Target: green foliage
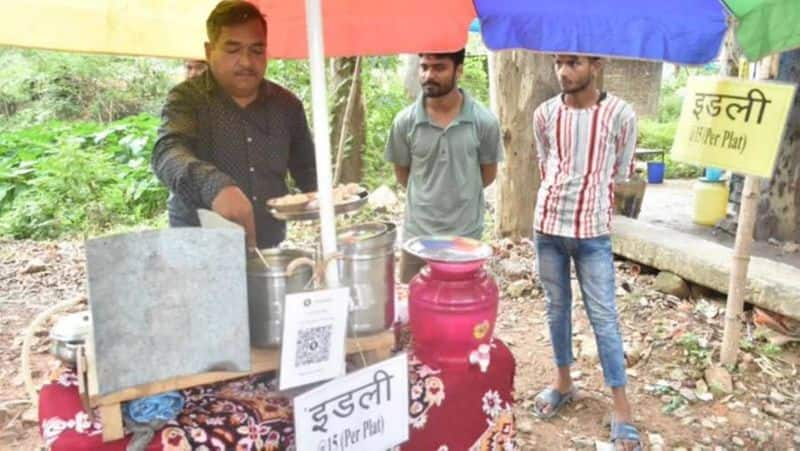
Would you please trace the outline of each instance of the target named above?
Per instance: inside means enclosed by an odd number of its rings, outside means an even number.
[[[774,357],[780,354],[782,350],[781,346],[770,342],[767,342],[759,346],[759,352],[764,355],[768,357]]]
[[[459,84],[467,92],[477,101],[487,107],[489,106],[489,92],[488,69],[487,55],[468,55],[465,60],[464,67],[464,72]]]
[[[638,143],[639,147],[649,149],[658,149],[667,150],[671,149],[677,127],[677,121],[663,123],[649,119],[642,119],[638,121]]]
[[[702,175],[702,168],[697,166],[676,161],[672,159],[669,153],[673,145],[683,101],[681,91],[686,85],[689,73],[688,71],[681,71],[670,81],[663,84],[661,90],[660,102],[657,120],[643,119],[638,122],[638,147],[652,149],[659,149],[667,151],[665,158],[665,178],[690,178]]]
[[[703,367],[707,366],[710,361],[710,354],[707,341],[701,339],[693,333],[689,332],[682,335],[678,341],[679,345],[684,348],[684,355],[689,363]]]
[[[310,114],[311,102],[311,86],[309,66],[308,61],[304,60],[268,60],[267,78],[279,84],[294,93],[303,102]]]
[[[370,58],[366,66],[368,70],[363,71],[362,75],[365,108],[367,119],[367,132],[365,153],[362,158],[364,176],[362,183],[371,190],[383,184],[390,184],[394,177],[393,166],[383,159],[385,143],[395,115],[412,102],[405,97],[402,81],[397,74],[398,57],[385,58]]]
[[[86,122],[67,123],[53,122],[14,132],[0,133],[0,235],[18,238],[54,238],[65,235],[96,234],[118,225],[132,225],[156,219],[163,211],[167,192],[149,170],[149,160],[158,123],[157,117],[142,114],[106,125]]]
[[[665,177],[670,178],[692,178],[701,176],[703,173],[703,168],[698,166],[673,160],[671,156],[668,153],[665,158]]]
[[[108,122],[142,112],[158,113],[168,90],[183,77],[179,61],[159,59],[69,54],[68,53],[0,48],[0,128],[28,126],[54,120],[88,120],[100,122]]]
[[[688,404],[686,400],[683,396],[679,395],[673,395],[668,403],[662,407],[661,411],[666,415],[672,414],[674,412],[687,405]]]

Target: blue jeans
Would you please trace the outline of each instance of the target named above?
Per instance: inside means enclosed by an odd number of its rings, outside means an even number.
[[[615,299],[615,271],[610,237],[608,235],[587,239],[579,239],[541,234],[537,232],[535,238],[538,274],[546,295],[548,321],[556,366],[561,367],[572,365],[574,359],[572,348],[572,293],[570,279],[571,259],[574,263],[585,307],[595,335],[599,356],[603,371],[605,383],[612,388],[621,387],[626,384],[625,359]]]

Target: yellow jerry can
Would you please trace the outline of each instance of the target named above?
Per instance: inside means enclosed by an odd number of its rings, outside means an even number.
[[[693,187],[694,197],[694,207],[693,222],[700,225],[713,226],[726,217],[729,192],[727,180],[712,181],[708,181],[701,178],[696,181]]]

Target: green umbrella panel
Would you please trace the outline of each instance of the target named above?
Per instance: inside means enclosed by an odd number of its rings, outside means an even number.
[[[756,61],[768,55],[800,47],[800,0],[722,0],[736,20],[735,36],[746,57],[751,61]]]

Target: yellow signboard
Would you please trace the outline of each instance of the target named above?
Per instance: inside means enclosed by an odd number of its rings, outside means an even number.
[[[739,173],[771,178],[777,154],[780,148],[787,119],[794,99],[795,85],[773,82],[713,77],[691,77],[687,84],[681,115],[671,154],[672,159],[688,163],[725,169]]]

